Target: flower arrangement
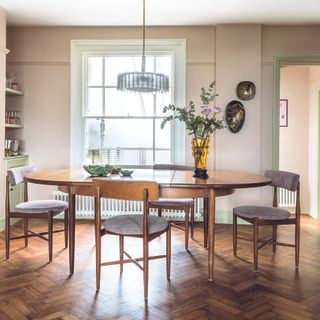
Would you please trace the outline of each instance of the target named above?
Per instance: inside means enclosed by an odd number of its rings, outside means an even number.
[[[183,108],[173,106],[175,105],[170,104],[164,107],[163,112],[166,113],[170,111],[173,112],[163,120],[160,127],[163,129],[167,122],[177,119],[182,122],[184,122],[189,133],[189,135],[193,135],[192,148],[192,152],[195,164],[194,177],[204,179],[208,178],[206,167],[206,164],[208,152],[210,134],[218,130],[225,128],[225,125],[222,119],[218,119],[217,116],[222,110],[218,106],[209,106],[215,99],[217,95],[214,90],[215,82],[212,82],[207,89],[202,87],[200,96],[202,103],[200,115],[199,113],[197,116],[194,102],[192,101],[186,106]]]
[[[214,92],[215,82],[212,82],[209,86],[207,90],[202,87],[200,97],[202,102],[201,111],[201,115],[196,115],[195,105],[193,101],[190,101],[188,105],[183,108],[177,107],[171,104],[164,107],[163,112],[166,113],[172,111],[173,113],[164,119],[161,124],[161,128],[163,129],[167,122],[177,119],[186,124],[186,128],[189,132],[189,135],[193,135],[194,138],[203,140],[208,138],[214,131],[219,130],[225,128],[223,120],[217,118],[217,114],[221,113],[221,108],[214,106],[209,106],[215,99],[219,95]]]

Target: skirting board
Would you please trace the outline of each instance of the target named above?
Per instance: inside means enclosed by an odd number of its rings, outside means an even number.
[[[215,219],[217,224],[232,224],[233,222],[232,213],[231,211],[227,211],[217,210],[216,215],[216,219]],[[0,219],[0,232],[4,230],[5,224],[4,218]],[[11,225],[12,225],[20,221],[22,219],[12,219],[11,221]],[[88,220],[93,220],[93,217],[80,217],[81,220],[90,219]],[[239,221],[238,219],[238,224],[248,224],[248,223],[240,219]],[[58,219],[62,219],[63,217],[63,215],[59,215],[54,218]],[[307,215],[311,217],[311,216],[305,213],[301,214],[303,215]]]
[[[217,210],[216,215],[216,223],[221,224],[232,224],[232,213],[231,211],[227,211]],[[1,220],[0,218],[0,231],[3,231],[5,226],[5,222],[3,217]],[[82,217],[78,217],[78,219],[84,220],[88,219],[89,220],[93,220],[93,217],[88,217],[80,216]],[[20,221],[22,219],[12,219],[11,221],[11,225],[12,225]],[[58,215],[54,218],[57,219],[63,219],[63,215]],[[244,224],[248,224],[244,221],[243,222]],[[239,221],[239,223],[243,223],[241,222]]]

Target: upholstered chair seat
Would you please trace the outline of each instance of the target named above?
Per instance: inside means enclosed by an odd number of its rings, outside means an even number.
[[[234,207],[234,212],[238,217],[243,218],[257,218],[263,220],[281,220],[288,219],[290,214],[290,212],[286,210],[278,208],[273,207],[257,206],[240,206],[235,208]]]
[[[113,217],[104,221],[104,227],[107,232],[119,235],[128,236],[143,236],[143,214],[132,214],[128,215],[122,215]],[[156,216],[148,215],[149,235],[151,236],[155,234],[165,232],[168,228],[169,223],[164,219],[160,217]]]
[[[273,194],[273,207],[259,206],[250,205],[246,206],[238,206],[233,209],[233,251],[234,255],[237,255],[237,241],[238,243],[237,219],[239,218],[253,224],[253,239],[241,238],[243,240],[253,241],[254,270],[257,271],[258,267],[258,250],[268,244],[272,245],[274,255],[275,255],[277,246],[295,247],[295,265],[297,269],[299,265],[300,239],[300,190],[299,175],[292,172],[276,170],[266,170],[264,175],[271,180],[270,185],[274,187]],[[278,187],[295,193],[295,211],[293,215],[288,211],[278,207]],[[295,225],[295,240],[294,244],[290,243],[277,241],[277,228],[281,225]],[[272,235],[263,239],[259,238],[259,226],[272,226]]]
[[[123,268],[126,263],[134,263],[139,269],[143,271],[144,293],[144,299],[148,299],[149,260],[166,258],[166,268],[167,280],[171,279],[170,278],[171,248],[171,226],[168,221],[161,217],[149,214],[149,201],[155,201],[159,199],[159,187],[157,182],[151,181],[120,180],[116,180],[105,178],[93,178],[93,190],[95,197],[95,227],[96,271],[96,289],[100,290],[101,267],[111,265],[120,264],[120,273],[123,273]],[[102,206],[102,199],[115,199],[133,201],[142,201],[143,207],[143,214],[130,214],[130,206],[127,210],[127,214],[115,216],[104,221],[101,220]],[[102,246],[101,237],[109,234],[115,236],[119,236],[119,260],[101,262],[101,256]],[[125,250],[124,242],[126,237],[130,237],[142,239],[143,248],[142,249],[142,257],[134,257]],[[149,242],[166,233],[166,250],[165,254],[155,255],[149,255]]]
[[[60,213],[68,209],[68,203],[63,201],[55,200],[33,200],[35,201],[31,201],[20,203],[14,207],[15,208],[17,212],[33,214],[31,213],[40,213],[49,212]]]
[[[149,207],[153,209],[157,209],[159,218],[160,216],[161,218],[163,210],[171,210],[184,211],[185,215],[184,227],[180,225],[181,221],[176,221],[170,220],[172,226],[179,228],[185,232],[185,247],[188,251],[189,233],[189,225],[191,219],[191,236],[193,239],[194,223],[194,211],[195,203],[194,199],[190,198],[160,198],[155,201],[149,201]],[[154,170],[192,170],[194,166],[187,165],[165,164],[155,164],[153,167]]]
[[[40,200],[28,201],[28,184],[25,180],[25,176],[34,171],[34,167],[30,166],[23,166],[21,167],[15,167],[8,170],[6,180],[6,195],[5,228],[6,250],[6,259],[9,259],[10,253],[10,241],[13,240],[24,238],[25,243],[25,247],[27,247],[29,238],[36,236],[48,242],[49,256],[49,261],[52,262],[53,252],[53,234],[59,232],[64,232],[65,242],[65,249],[68,245],[68,203],[63,201],[53,200]],[[10,211],[13,209],[10,205],[10,186],[13,187],[21,184],[24,189],[24,202],[15,205],[14,211]],[[48,222],[48,231],[39,233],[33,231],[28,228],[29,219],[36,219],[46,219]],[[10,219],[14,218],[23,218],[23,228],[24,234],[21,236],[11,236],[10,225]],[[53,230],[53,217],[61,213],[64,213],[64,229],[57,230]]]

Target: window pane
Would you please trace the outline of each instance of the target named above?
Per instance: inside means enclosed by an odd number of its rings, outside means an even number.
[[[153,134],[153,123],[152,119],[106,119],[106,125],[105,138],[103,142],[103,147],[112,148],[152,148]]]
[[[169,82],[171,86],[171,80],[172,80],[171,76],[172,66],[172,57],[170,56],[157,56],[156,59],[156,72],[158,73],[162,73],[169,76]]]
[[[172,104],[171,97],[171,93],[169,90],[169,92],[161,94],[156,94],[156,115],[159,116],[165,116],[168,114],[164,114],[163,111],[164,106],[168,106],[171,102]]]
[[[169,150],[171,143],[171,124],[169,123],[167,123],[163,130],[160,126],[161,125],[162,119],[156,119],[155,122],[155,147],[158,148],[168,148]]]
[[[119,73],[128,72],[141,71],[141,55],[129,57],[127,56],[109,57],[105,57],[105,81],[107,86],[116,86],[117,82],[117,76]],[[154,70],[154,57],[146,57],[146,71],[153,72]]]
[[[100,126],[101,120],[99,119],[85,119],[85,136],[84,145],[86,149],[100,149],[101,145],[101,141]]]
[[[155,163],[163,163],[161,164],[171,163],[170,150],[156,150],[155,153]]]
[[[102,163],[104,164],[117,165],[123,164],[121,165],[134,165],[151,164],[153,163],[152,154],[153,154],[152,150],[147,150],[143,149],[139,150],[131,150],[116,148],[118,149],[103,149],[102,158]]]
[[[102,88],[88,88],[87,95],[87,104],[86,108],[85,115],[90,116],[102,116],[103,114],[103,107],[102,100],[103,102],[102,91],[103,93]]]
[[[88,60],[88,85],[91,86],[102,86],[102,77],[103,71],[102,64],[103,58],[101,57],[89,57]]]
[[[105,89],[105,108],[106,116],[153,116],[154,112],[154,108],[153,95],[151,94],[132,93],[119,91],[114,88],[110,89]]]
[[[85,155],[84,159],[83,164],[100,164],[98,165],[104,164],[101,162],[101,158],[100,149],[85,149]]]

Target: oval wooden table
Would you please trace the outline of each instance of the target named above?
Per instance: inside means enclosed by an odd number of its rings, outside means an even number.
[[[270,179],[263,176],[244,173],[224,171],[208,171],[209,179],[205,180],[193,178],[193,172],[188,170],[184,171],[141,169],[135,169],[132,177],[121,177],[118,175],[112,175],[110,179],[149,180],[158,182],[160,190],[160,197],[183,197],[204,198],[208,199],[208,278],[211,282],[213,278],[214,256],[215,220],[215,201],[216,197],[230,194],[237,188],[250,188],[264,186],[270,184]],[[31,173],[26,176],[26,181],[32,183],[58,186],[64,191],[68,193],[69,205],[69,261],[70,273],[74,274],[75,236],[75,195],[93,196],[92,183],[92,178],[82,169],[64,169],[62,170],[54,170],[40,171]]]

